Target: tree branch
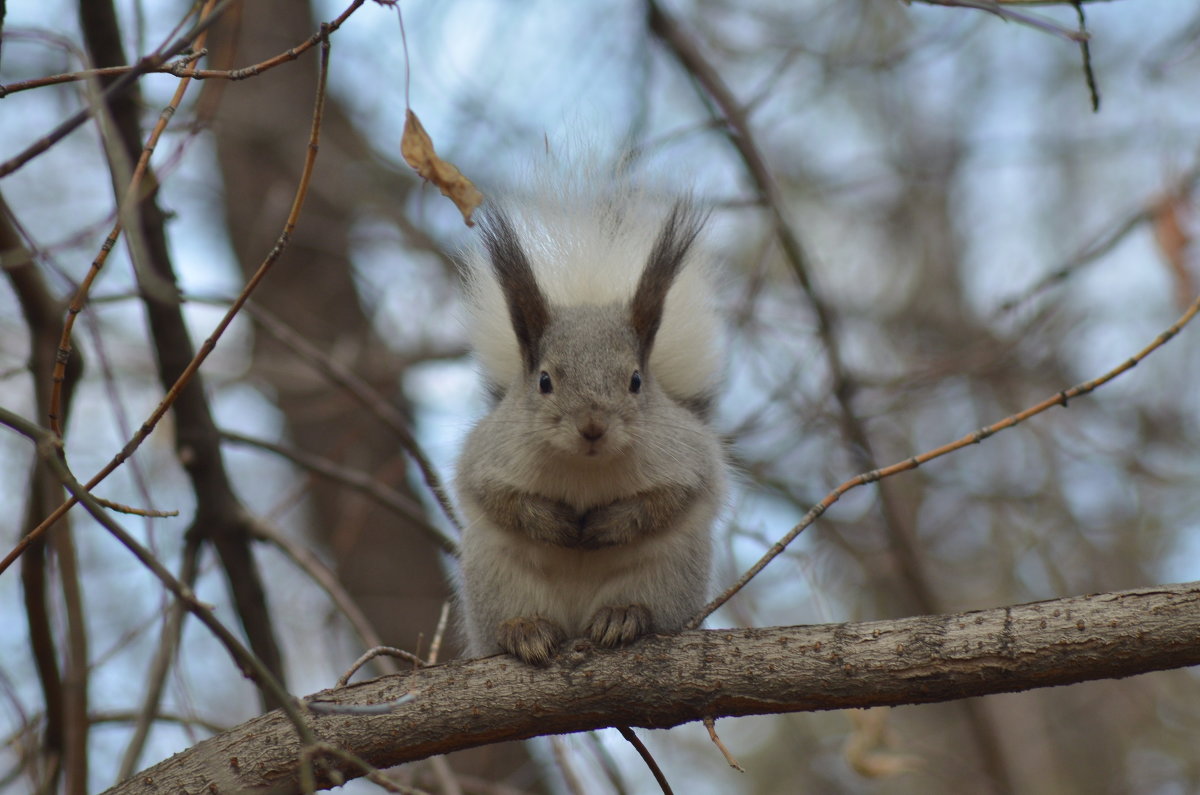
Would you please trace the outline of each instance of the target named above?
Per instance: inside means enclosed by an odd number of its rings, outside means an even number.
[[[311,726],[319,740],[350,751],[375,767],[390,766],[469,747],[548,734],[582,731],[619,725],[665,728],[705,718],[935,702],[1129,675],[1200,664],[1200,582],[1045,601],[964,613],[846,624],[686,632],[674,637],[651,637],[621,651],[597,652],[582,640],[569,645],[553,666],[541,670],[519,664],[506,655],[475,661],[461,660],[320,693],[309,698],[339,704],[376,704],[414,692],[417,699],[383,716],[312,715]],[[109,795],[173,791],[299,792],[299,747],[292,724],[277,711],[253,719],[146,770],[109,791]],[[344,761],[325,759],[317,775],[327,785],[332,768],[353,779],[362,772]]]
[[[54,790],[58,772],[65,772],[65,793],[85,793],[88,767],[88,638],[77,556],[69,523],[61,520],[47,537],[55,554],[66,623],[62,649],[63,667],[60,675],[52,611],[47,586],[52,572],[45,538],[31,548],[31,554],[22,564],[22,580],[32,653],[47,707],[44,749],[47,791]],[[37,265],[35,254],[25,242],[27,237],[6,201],[0,195],[0,264],[21,306],[30,336],[29,370],[33,378],[34,403],[43,418],[50,402],[50,374],[55,365],[55,340],[61,331],[63,302],[53,294]],[[27,531],[63,499],[64,489],[44,462],[34,461],[23,527]],[[78,356],[63,366],[77,380],[83,368]],[[63,407],[70,405],[75,380],[62,391]]]

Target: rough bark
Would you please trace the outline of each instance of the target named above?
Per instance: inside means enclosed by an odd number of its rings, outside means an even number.
[[[583,642],[572,643],[551,668],[533,669],[505,656],[452,663],[316,694],[308,699],[345,704],[385,704],[412,690],[418,699],[382,716],[312,716],[316,735],[380,768],[492,742],[624,725],[663,729],[702,718],[934,702],[1131,675],[1200,663],[1200,582],[1045,601],[965,613],[846,624],[687,632],[673,637],[652,637],[618,652],[596,652]],[[298,793],[298,745],[293,728],[274,711],[204,741],[115,787],[110,793],[236,791]],[[362,773],[338,761],[317,773],[325,782],[332,767],[350,779]]]

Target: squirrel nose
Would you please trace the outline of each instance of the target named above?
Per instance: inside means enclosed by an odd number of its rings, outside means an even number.
[[[606,424],[591,416],[584,424],[577,426],[581,436],[589,442],[593,442],[601,438],[607,432]]]

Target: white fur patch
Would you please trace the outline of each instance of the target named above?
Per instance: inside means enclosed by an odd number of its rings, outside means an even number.
[[[652,248],[677,197],[655,194],[623,177],[584,168],[584,176],[536,175],[524,196],[502,202],[546,299],[556,307],[627,303],[633,295]],[[663,390],[678,401],[711,394],[720,380],[723,357],[723,339],[715,305],[712,264],[700,239],[696,240],[668,295],[649,365]],[[482,245],[477,244],[465,253],[472,343],[488,381],[506,388],[521,373],[522,361],[503,295]]]

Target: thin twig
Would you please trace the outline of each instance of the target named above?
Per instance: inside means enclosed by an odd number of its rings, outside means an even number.
[[[61,436],[60,400],[68,362],[71,355],[71,336],[76,317],[82,311],[89,290],[119,238],[124,225],[123,220],[134,205],[142,199],[142,183],[149,170],[149,161],[168,123],[180,105],[191,81],[185,78],[178,86],[170,102],[163,108],[142,149],[141,153],[129,179],[125,193],[117,209],[117,219],[88,271],[71,300],[56,356],[49,412],[50,428]],[[209,0],[199,14],[202,21],[212,12],[216,0]],[[208,32],[203,29],[196,37],[193,47],[202,48]]]
[[[138,508],[126,505],[102,498],[96,497],[97,502],[104,507],[117,512],[126,514],[144,517],[163,518],[175,517],[179,515],[179,510],[162,510]]]
[[[192,41],[211,26],[228,7],[237,0],[222,0],[209,16],[201,19],[190,29],[171,44],[143,57],[124,74],[120,76],[105,89],[99,102],[89,104],[58,125],[53,131],[36,141],[14,157],[0,164],[0,178],[13,173],[34,158],[48,150],[90,118],[98,107],[103,106],[110,98],[115,97],[133,85],[141,75],[160,66],[189,47]]]
[[[1016,22],[1050,34],[1071,42],[1086,41],[1088,34],[1084,31],[1074,31],[1046,18],[1005,7],[1007,5],[1032,5],[1032,3],[1014,3],[1010,0],[919,0],[919,2],[930,5],[967,8],[984,11],[1006,21]],[[1074,0],[1059,0],[1064,4],[1074,4]]]
[[[181,600],[175,600],[167,609],[158,646],[146,677],[147,685],[132,736],[122,758],[116,781],[125,781],[135,772],[151,728],[160,716],[159,707],[167,675],[176,656],[188,607]],[[185,540],[180,571],[180,581],[186,588],[193,588],[199,571],[200,537],[190,534]]]
[[[654,776],[664,795],[673,795],[673,792],[665,776],[659,767],[656,761],[642,742],[630,728],[625,726],[617,726],[616,728],[629,743],[635,748]]]
[[[262,439],[230,431],[221,431],[222,438],[235,443],[248,445],[274,453],[310,471],[354,489],[370,497],[383,506],[394,511],[423,532],[445,552],[452,556],[458,556],[457,543],[441,529],[430,523],[422,507],[412,499],[363,472],[342,466],[326,458],[304,451],[279,445]]]
[[[71,527],[65,521],[48,540],[55,553],[65,619],[65,632],[56,632],[47,602],[50,567],[45,544],[22,566],[25,610],[30,629],[30,646],[42,688],[47,716],[43,756],[54,773],[45,783],[50,790],[56,787],[56,777],[65,773],[64,793],[86,793],[88,774],[88,730],[89,640],[76,551]],[[34,404],[40,413],[48,405],[54,344],[61,324],[62,303],[51,291],[37,267],[25,233],[6,202],[0,197],[0,264],[18,299],[29,333],[29,370],[33,378]],[[66,494],[45,464],[35,460],[31,473],[31,494],[22,519],[22,527],[30,527]],[[67,390],[64,400],[69,403],[74,390]],[[82,369],[80,362],[73,363],[76,372]],[[61,635],[61,649],[56,642],[56,635]]]
[[[996,308],[991,316],[992,320],[1021,306],[1051,287],[1069,278],[1075,271],[1107,254],[1143,224],[1154,219],[1161,207],[1163,195],[1191,196],[1200,180],[1200,159],[1195,163],[1159,195],[1152,198],[1132,213],[1106,223],[1103,227],[1106,231],[1056,268],[1013,297],[1007,299]]]
[[[256,303],[247,307],[248,312],[261,327],[293,350],[318,371],[348,392],[387,426],[399,439],[401,446],[416,463],[426,485],[434,495],[447,519],[457,528],[462,529],[448,495],[432,464],[417,442],[406,418],[392,404],[346,366],[315,346],[275,315]]]
[[[303,753],[309,759],[318,754],[325,754],[335,756],[362,770],[365,777],[372,782],[388,791],[402,795],[430,795],[426,791],[401,784],[391,779],[378,769],[351,752],[328,743],[321,742],[310,745]]]
[[[218,724],[198,716],[159,712],[154,715],[154,721],[160,723],[168,723],[199,728],[214,734],[218,734],[229,729],[227,725]],[[104,711],[91,713],[90,720],[93,724],[112,723],[134,723],[141,719],[140,713],[126,712],[110,712]],[[118,776],[118,781],[128,777]]]
[[[131,456],[151,433],[216,346],[220,338],[286,248],[289,243],[305,199],[312,174],[318,149],[328,67],[328,36],[323,39],[322,57],[309,144],[303,169],[290,212],[276,243],[212,332],[200,347],[155,409],[133,437],[112,460],[85,484],[84,488],[89,492]],[[0,564],[1,575],[37,537],[61,517],[78,501],[73,497],[64,502],[15,546]]]
[[[721,752],[730,767],[740,772],[744,773],[745,771],[733,756],[718,735],[715,728],[715,720],[710,717],[706,717],[703,721],[712,741]]]
[[[1085,395],[1106,384],[1131,369],[1178,334],[1200,311],[1199,296],[1177,320],[1150,343],[1124,362],[1101,376],[1064,390],[1028,408],[945,445],[886,467],[865,472],[843,483],[830,492],[802,518],[800,522],[770,548],[742,577],[713,600],[685,625],[685,629],[693,629],[740,590],[776,557],[805,529],[850,490],[918,467],[925,463],[982,441],[995,434],[1013,427],[1056,406],[1066,407],[1071,399]]]
[[[432,641],[426,664],[433,666],[437,663],[445,633],[447,628],[450,611],[450,600],[443,603]]]
[[[323,40],[325,36],[337,30],[352,13],[364,4],[365,0],[354,0],[342,14],[329,23],[329,33],[320,30],[300,44],[261,62],[241,68],[225,70],[195,68],[188,66],[206,55],[208,51],[195,48],[175,62],[144,69],[141,74],[161,73],[195,80],[218,79],[237,81],[255,77],[279,65],[296,60],[301,55]],[[56,74],[0,86],[0,98],[19,92],[42,87],[103,77],[126,74],[137,68],[136,64],[81,70],[69,73]]]
[[[1090,36],[1087,32],[1085,12],[1081,0],[1074,0],[1073,4],[1077,13],[1080,32],[1084,37],[1079,41],[1085,80],[1089,91],[1093,112],[1098,114],[1101,102],[1096,79],[1093,69],[1090,50]]]
[[[752,131],[746,112],[719,72],[677,21],[663,10],[657,0],[646,0],[650,31],[659,38],[679,64],[696,82],[697,90],[714,116],[723,122],[728,142],[737,152],[769,215],[784,256],[805,296],[816,320],[816,329],[829,371],[830,389],[840,411],[841,432],[858,467],[871,470],[878,466],[866,428],[853,408],[857,387],[844,362],[836,329],[834,312],[814,283],[810,257],[788,217],[785,200]],[[937,605],[918,552],[888,490],[879,488],[880,508],[889,542],[898,561],[905,589],[923,612],[937,612]]]
[[[424,667],[428,664],[417,655],[407,651],[393,647],[383,646],[376,646],[363,653],[338,680],[335,686],[339,688],[347,685],[351,677],[365,664],[376,657],[385,656],[403,659],[412,663],[415,668]]]
[[[250,527],[256,538],[271,543],[324,590],[336,607],[346,618],[365,646],[370,647],[382,646],[382,642],[373,625],[330,568],[306,547],[296,544],[265,522],[255,521]]]

